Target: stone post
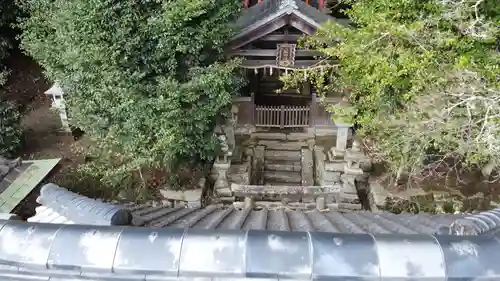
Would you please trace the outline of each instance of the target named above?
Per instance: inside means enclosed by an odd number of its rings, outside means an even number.
[[[314,185],[313,156],[313,152],[309,149],[301,149],[301,164],[302,168],[301,170],[302,186],[310,186]]]
[[[254,207],[254,203],[255,203],[253,198],[251,197],[245,197],[244,202],[244,207],[245,209],[252,208]]]
[[[214,185],[214,189],[217,194],[224,196],[230,196],[231,192],[229,188],[229,185],[227,177],[227,171],[229,170],[230,166],[230,160],[228,160],[226,156],[222,159],[218,156],[213,166],[214,174],[215,178],[216,177]]]
[[[334,121],[337,127],[337,131],[336,144],[335,151],[340,153],[345,151],[347,148],[347,143],[349,136],[349,130],[352,126],[352,124],[348,124],[335,120]]]
[[[251,171],[252,171],[251,180],[251,184],[254,185],[263,185],[264,183],[264,173],[263,175],[264,167],[264,161],[265,147],[261,145],[259,145],[254,148],[254,152]]]
[[[316,200],[316,208],[321,211],[322,209],[323,211],[326,207],[325,198],[323,197],[317,197]]]
[[[314,148],[315,168],[315,185],[322,185],[324,176],[324,167],[326,159],[326,157],[324,151],[324,147],[319,146],[315,146]]]
[[[233,120],[229,120],[222,128],[225,136],[228,148],[228,155],[231,156],[235,148],[235,141],[234,124]]]

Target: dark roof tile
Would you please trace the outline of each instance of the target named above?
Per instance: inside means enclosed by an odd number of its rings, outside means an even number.
[[[266,0],[247,9],[243,10],[235,24],[237,31],[242,32],[247,29],[251,29],[253,27],[261,26],[264,22],[268,22],[283,15],[283,12],[295,13],[298,16],[304,20],[314,22],[314,24],[318,26],[330,20],[333,20],[343,25],[348,26],[348,20],[338,19],[326,14],[301,0]]]
[[[278,12],[279,8],[279,0],[271,0],[267,1],[264,1],[242,11],[236,23],[237,29],[240,30],[244,29],[249,26],[274,14]]]
[[[43,187],[38,201],[44,205],[36,208],[37,214],[27,221],[38,222],[75,224],[111,225],[116,224],[142,226],[158,228],[167,227],[182,228],[233,230],[304,231],[315,231],[339,233],[359,233],[382,234],[390,233],[407,234],[424,234],[447,233],[476,235],[498,229],[500,225],[500,209],[493,210],[477,214],[430,214],[426,213],[412,214],[408,213],[398,214],[387,212],[373,212],[365,211],[345,212],[329,210],[325,211],[313,210],[309,211],[293,210],[285,207],[272,209],[241,209],[230,206],[212,205],[202,208],[194,208],[144,205],[136,206],[123,206],[107,204],[78,195],[52,184]]]
[[[376,233],[380,234],[389,233],[412,234],[420,233],[425,234],[433,234],[440,226],[449,226],[457,217],[456,215],[436,216],[430,216],[426,214],[401,214],[397,215],[387,212],[371,212],[365,211],[353,212],[323,211],[315,210],[309,211],[280,209],[276,210],[262,209],[238,209],[230,207],[212,205],[205,208],[198,209],[194,208],[187,208],[151,207],[154,212],[142,215],[146,211],[141,209],[140,213],[132,212],[136,226],[171,227],[180,227],[216,229],[268,230],[273,231],[283,230],[288,231],[316,231],[350,233]]]

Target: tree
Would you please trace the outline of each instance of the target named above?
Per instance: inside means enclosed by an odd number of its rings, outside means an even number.
[[[11,156],[16,150],[20,148],[22,135],[22,130],[20,125],[21,117],[17,107],[14,103],[4,100],[0,96],[0,156]],[[13,22],[15,13],[15,7],[13,1],[9,0],[0,2],[0,87],[6,83],[10,71],[4,66],[5,59],[7,58],[12,47],[12,41],[9,33],[11,30],[11,23]]]
[[[0,156],[11,156],[16,150],[20,148],[21,144],[22,134],[22,130],[20,124],[21,120],[21,116],[15,104],[11,102],[3,100],[0,100]]]
[[[309,79],[314,82],[323,94],[342,92],[351,105],[334,105],[329,108],[338,118],[344,118],[359,125],[358,134],[365,139],[368,150],[373,157],[387,164],[388,170],[396,181],[404,174],[414,179],[420,180],[430,175],[446,175],[451,172],[482,168],[487,176],[492,168],[500,165],[500,129],[498,125],[500,114],[500,57],[498,49],[500,18],[500,9],[495,0],[432,0],[418,1],[396,0],[360,0],[347,2],[352,6],[347,12],[353,23],[353,28],[347,28],[334,24],[329,24],[315,36],[307,38],[303,41],[304,46],[322,51],[326,58],[336,58],[339,62],[339,67],[326,63],[309,71]],[[295,74],[284,78],[288,85],[295,83],[305,75]]]
[[[180,163],[195,163],[212,159],[219,143],[212,134],[216,119],[224,114],[233,94],[237,92],[242,82],[233,73],[239,61],[224,61],[223,52],[224,45],[232,33],[230,23],[238,13],[240,2],[231,0],[214,1],[196,0],[155,1],[147,0],[78,0],[74,1],[58,0],[25,1],[21,5],[29,15],[20,25],[23,32],[21,39],[22,47],[44,67],[49,78],[59,81],[68,94],[67,104],[72,124],[82,129],[99,143],[99,149],[114,159],[102,158],[100,162],[117,164],[106,175],[121,174],[147,167],[176,166]]]
[[[5,0],[0,3],[0,86],[4,85],[7,79],[9,72],[7,68],[2,64],[8,56],[12,45],[11,39],[8,33],[12,30],[10,25],[13,23],[16,13],[14,2],[11,0]]]

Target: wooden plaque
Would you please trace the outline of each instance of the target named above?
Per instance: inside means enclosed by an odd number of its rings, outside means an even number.
[[[282,67],[293,67],[294,65],[296,50],[296,44],[278,44],[277,47],[277,51],[276,60],[277,66]]]

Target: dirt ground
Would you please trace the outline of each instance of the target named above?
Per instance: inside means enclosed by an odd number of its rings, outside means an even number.
[[[57,130],[62,126],[59,117],[50,108],[51,100],[43,93],[50,88],[51,84],[43,75],[43,71],[34,61],[22,54],[15,53],[7,62],[7,66],[12,70],[7,84],[0,88],[0,97],[9,100],[16,102],[19,106],[23,116],[22,127],[25,134],[23,149],[19,152],[19,156],[25,159],[63,158],[63,162],[74,162],[75,156],[72,147],[75,143],[72,136],[61,134]]]
[[[85,137],[76,142],[71,135],[65,134],[60,132],[61,123],[58,115],[50,109],[51,100],[43,93],[51,87],[51,83],[43,76],[43,71],[34,61],[22,54],[13,54],[7,62],[7,66],[12,70],[7,84],[0,88],[0,98],[13,101],[18,104],[23,116],[22,122],[22,126],[24,133],[24,143],[23,147],[17,154],[23,159],[39,159],[62,158],[56,172],[52,173],[52,177],[56,176],[58,171],[74,167],[83,162],[84,158],[80,151],[81,144],[85,142]]]

